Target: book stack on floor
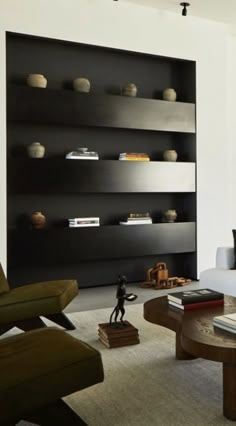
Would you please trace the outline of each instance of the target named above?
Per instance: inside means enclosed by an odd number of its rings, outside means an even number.
[[[100,218],[98,217],[83,217],[79,218],[70,218],[68,219],[69,227],[85,227],[100,226]]]
[[[127,225],[148,224],[152,224],[152,219],[149,214],[150,213],[140,213],[134,214],[136,213],[131,213],[128,217],[118,223],[121,225]]]
[[[231,313],[233,314],[227,314],[219,316],[213,318],[213,325],[216,327],[229,332],[236,334],[236,313]]]
[[[150,157],[145,153],[120,153],[119,156],[119,160],[130,161],[150,161]]]
[[[125,346],[132,345],[140,343],[138,329],[131,324],[127,321],[123,321],[123,324],[117,323],[105,323],[99,324],[98,332],[99,338],[102,343],[109,348],[113,348]]]
[[[180,309],[184,311],[203,308],[208,308],[223,305],[224,303],[224,294],[207,288],[203,289],[193,290],[179,292],[168,294],[168,304],[172,307]]]

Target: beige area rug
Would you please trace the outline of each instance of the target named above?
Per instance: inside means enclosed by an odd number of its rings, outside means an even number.
[[[69,332],[90,344],[102,352],[105,374],[105,381],[92,387],[73,394],[65,398],[66,402],[91,426],[205,426],[232,425],[232,422],[224,418],[222,412],[222,366],[218,363],[208,361],[200,359],[189,361],[176,361],[175,356],[175,336],[173,332],[164,328],[149,323],[143,319],[143,304],[127,305],[125,318],[139,329],[141,343],[133,346],[111,349],[106,348],[97,338],[97,323],[108,322],[111,309],[105,309],[69,314],[70,319],[76,324],[77,330]],[[30,424],[21,421],[20,426]]]

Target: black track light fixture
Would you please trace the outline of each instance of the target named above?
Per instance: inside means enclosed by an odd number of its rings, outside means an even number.
[[[190,6],[190,3],[186,2],[181,2],[180,5],[181,6],[183,7],[182,12],[182,16],[187,16],[187,7]]]

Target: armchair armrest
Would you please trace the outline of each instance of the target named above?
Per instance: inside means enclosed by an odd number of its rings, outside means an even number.
[[[234,248],[232,247],[218,247],[216,253],[216,267],[222,269],[231,269],[234,265],[235,258],[234,253]]]

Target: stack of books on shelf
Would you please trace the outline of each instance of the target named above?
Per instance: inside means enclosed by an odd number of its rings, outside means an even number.
[[[109,348],[112,348],[125,346],[132,345],[140,343],[138,329],[131,324],[127,321],[124,321],[122,326],[112,324],[108,323],[99,324],[98,333],[99,338],[102,343]]]
[[[69,227],[85,227],[100,226],[100,218],[98,217],[82,217],[80,218],[70,218],[68,219],[69,225]]]
[[[129,225],[152,224],[152,219],[149,214],[150,213],[140,213],[134,214],[136,213],[131,213],[127,218],[119,222],[120,225]]]
[[[120,153],[119,156],[119,160],[132,161],[150,161],[150,157],[145,153]]]
[[[91,151],[87,151],[87,148],[79,148],[74,151],[68,153],[65,157],[67,159],[87,160],[98,160],[99,158],[99,156],[97,152]]]
[[[224,304],[224,294],[207,288],[206,289],[192,290],[173,293],[168,295],[168,304],[173,307],[180,309],[184,311],[189,310],[219,306]]]
[[[236,334],[236,313],[231,313],[233,314],[227,314],[219,316],[214,317],[213,320],[213,324],[214,326],[226,331]]]

